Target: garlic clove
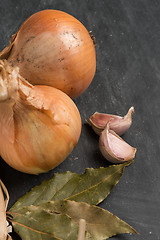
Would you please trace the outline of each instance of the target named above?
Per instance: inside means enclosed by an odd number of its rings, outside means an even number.
[[[128,130],[132,123],[132,115],[134,112],[134,107],[132,106],[129,110],[127,114],[123,117],[115,115],[101,113],[95,112],[88,120],[88,122],[92,127],[96,134],[97,133],[99,136],[104,129],[108,121],[109,121],[110,129],[112,130],[119,135],[121,135],[125,133]]]
[[[112,130],[110,128],[108,123],[105,128],[102,132],[99,139],[99,147],[102,154],[107,160],[113,163],[120,163],[134,159],[136,151],[136,148],[134,148],[127,143]]]

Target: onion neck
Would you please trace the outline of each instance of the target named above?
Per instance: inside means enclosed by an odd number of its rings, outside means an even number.
[[[8,100],[13,101],[15,101],[17,99],[18,87],[18,68],[13,68],[13,70],[6,60],[0,60],[0,102],[3,102]]]
[[[8,59],[9,55],[10,56],[14,43],[16,39],[17,33],[15,33],[11,38],[9,45],[0,52],[0,59]]]
[[[24,95],[28,95],[29,92],[32,87],[32,85],[30,84],[24,79],[20,76],[18,67],[12,67],[10,63],[6,60],[0,60],[0,103],[10,103],[14,105],[14,104],[19,98],[19,96],[20,92],[24,94]]]

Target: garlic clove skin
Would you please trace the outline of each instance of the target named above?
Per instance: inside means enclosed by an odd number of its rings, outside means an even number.
[[[102,154],[107,160],[113,163],[120,163],[134,159],[136,151],[136,148],[131,147],[128,143],[127,143],[118,135],[112,130],[110,128],[108,123],[105,128],[102,132],[99,139],[99,147]]]
[[[19,171],[31,174],[37,174],[49,171],[59,165],[71,152],[78,142],[81,131],[81,118],[78,109],[72,100],[64,93],[52,87],[44,86],[32,86],[20,76],[17,71],[17,76],[16,76],[18,87],[17,92],[14,96],[8,92],[9,97],[4,101],[0,101],[0,153],[3,159],[12,167]],[[11,68],[6,66],[6,80],[10,79],[13,72]],[[3,109],[5,109],[5,115],[3,115]]]
[[[132,115],[134,112],[134,107],[132,106],[128,111],[128,113],[123,117],[118,117],[116,118],[115,116],[115,119],[112,119],[110,124],[110,128],[119,135],[121,136],[122,135],[129,129],[132,123]]]
[[[104,123],[102,126],[101,123],[99,120],[101,117],[101,116],[106,115],[101,113],[96,112],[89,118],[88,119],[88,123],[92,128],[96,134],[100,136],[101,132],[103,131],[105,126]]]
[[[110,129],[112,130],[119,135],[122,135],[128,130],[132,123],[132,115],[134,112],[134,107],[132,106],[128,111],[128,113],[123,117],[115,115],[101,113],[95,112],[88,120],[88,122],[92,127],[96,134],[100,135],[101,133],[104,129],[108,121],[109,121]]]

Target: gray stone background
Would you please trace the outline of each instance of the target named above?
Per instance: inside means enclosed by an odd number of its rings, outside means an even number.
[[[37,176],[24,174],[12,169],[0,159],[0,177],[6,185],[10,194],[10,200],[9,207],[11,207],[16,200],[35,185],[40,184],[42,180],[50,178],[54,172],[63,172],[67,170],[79,173],[83,173],[85,168],[92,167],[108,166],[109,163],[101,156],[98,147],[98,138],[86,123],[86,119],[96,111],[123,115],[127,112],[130,106],[135,106],[135,113],[131,129],[122,137],[129,143],[138,149],[134,163],[128,167],[118,185],[113,189],[111,193],[100,206],[110,211],[134,227],[141,235],[121,235],[111,238],[117,240],[156,240],[160,239],[160,161],[159,152],[160,140],[159,136],[160,128],[160,42],[160,1],[158,0],[90,0],[31,0],[0,0],[0,51],[9,43],[11,35],[15,33],[24,20],[37,11],[44,9],[58,9],[66,12],[74,16],[82,22],[88,30],[92,30],[95,37],[96,37],[97,69],[93,82],[84,94],[76,99],[75,101],[80,111],[83,123],[81,138],[77,146],[67,159],[59,166],[48,173]],[[19,239],[15,234],[12,239]]]

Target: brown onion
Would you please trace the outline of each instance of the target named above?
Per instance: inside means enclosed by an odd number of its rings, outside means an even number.
[[[12,167],[22,172],[33,174],[37,174],[48,171],[58,165],[66,158],[76,145],[79,139],[81,131],[81,118],[78,110],[71,98],[61,91],[55,88],[47,86],[33,86],[20,76],[17,68],[10,68],[6,63],[1,60],[0,63],[0,154],[5,161]]]
[[[45,10],[36,13],[27,19],[21,26],[16,34],[12,38],[9,46],[4,49],[0,54],[1,59],[5,58],[15,66],[19,67],[21,76],[34,85],[45,85],[52,86],[61,90],[71,97],[75,98],[84,92],[90,84],[94,76],[96,67],[96,56],[94,43],[89,33],[83,25],[74,17],[64,12],[56,10]]]

